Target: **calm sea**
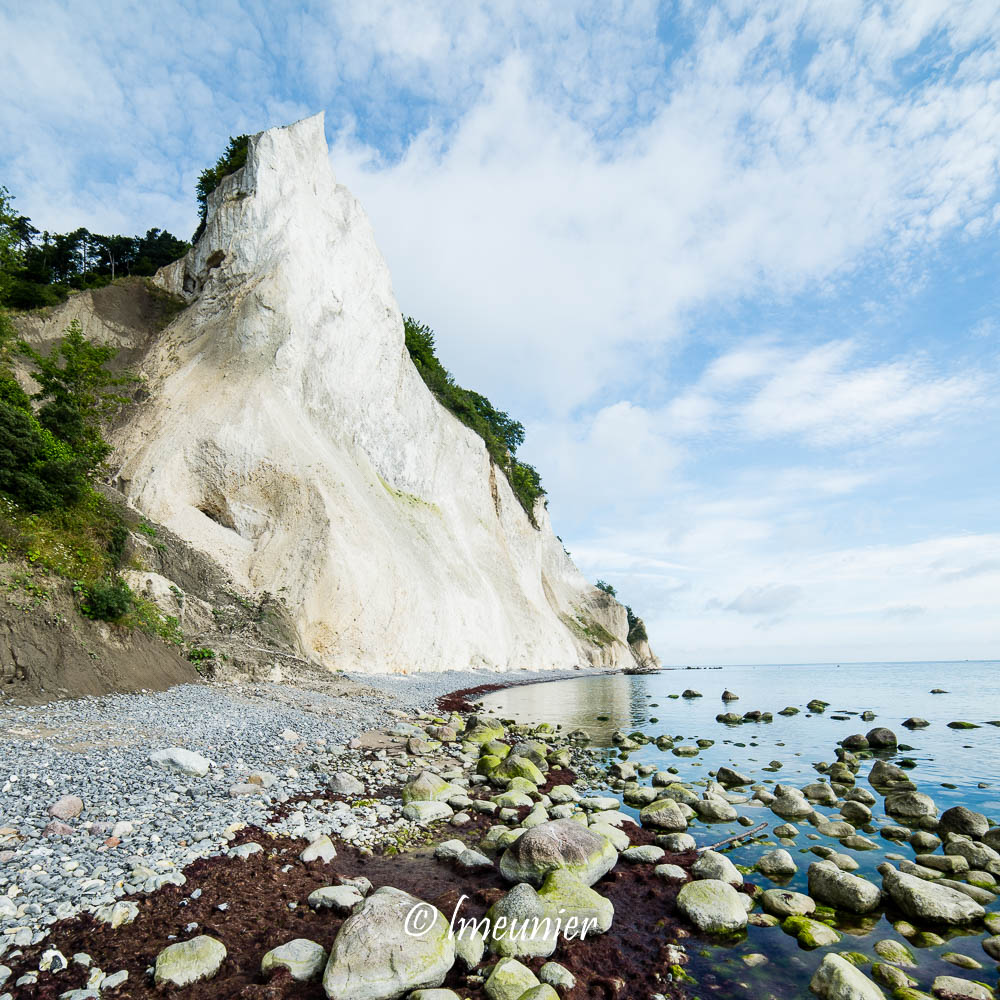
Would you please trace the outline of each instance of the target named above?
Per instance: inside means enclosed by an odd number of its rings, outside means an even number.
[[[729,764],[760,783],[786,782],[800,787],[819,778],[813,764],[833,761],[838,740],[878,725],[893,728],[904,748],[887,759],[911,758],[918,765],[908,773],[921,791],[931,795],[941,810],[958,803],[988,814],[993,825],[1000,825],[1000,727],[988,724],[1000,720],[1000,661],[775,665],[664,670],[653,676],[606,675],[513,687],[485,697],[483,705],[503,717],[526,722],[546,722],[588,731],[596,745],[612,749],[611,734],[617,729],[640,730],[652,738],[665,733],[687,744],[703,738],[716,741],[696,758],[681,758],[648,744],[628,758],[634,762],[676,768],[680,779],[691,782],[708,780],[708,771]],[[702,989],[722,995],[809,996],[808,980],[826,950],[870,952],[875,941],[884,938],[903,941],[884,917],[871,927],[843,927],[844,940],[835,947],[806,953],[778,929],[750,928],[746,941],[725,948],[707,943],[692,965]],[[919,967],[911,972],[925,990],[935,975],[963,975],[996,983],[995,964],[981,951],[980,936],[955,936],[944,945],[917,950]],[[879,838],[877,827],[892,822],[882,813],[880,797],[869,836],[880,846],[878,851],[853,852],[800,821],[800,835],[791,851],[801,870],[785,885],[806,892],[806,867],[816,857],[808,849],[820,843],[851,855],[861,864],[857,874],[880,879],[873,869],[893,851],[912,859],[913,849]],[[689,828],[699,845],[713,843],[742,829],[739,825],[695,823]],[[728,711],[746,712],[753,709],[774,713],[774,722],[729,726],[716,721],[716,715]],[[987,966],[982,972],[967,973],[940,959],[948,950],[966,953]],[[763,806],[737,806],[746,815],[774,826],[783,822]],[[752,846],[730,852],[735,863],[750,865],[768,847]],[[741,960],[751,951],[769,955],[769,964],[751,970]],[[931,723],[926,729],[906,730],[900,723],[914,715]],[[823,713],[808,713],[805,703],[817,698],[830,703]],[[965,730],[947,728],[950,721],[974,722],[981,728]],[[777,713],[786,706],[799,707],[800,714],[785,718]],[[701,698],[676,698],[687,688],[701,692]],[[720,697],[727,688],[740,698],[725,704]],[[875,712],[875,722],[861,721],[863,711]],[[858,783],[868,789],[866,763]],[[764,771],[773,761],[782,764],[777,772]],[[772,884],[762,876],[753,876],[765,888]],[[937,687],[948,693],[930,694]]]

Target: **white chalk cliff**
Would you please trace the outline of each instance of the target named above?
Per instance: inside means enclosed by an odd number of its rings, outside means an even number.
[[[218,561],[247,593],[271,592],[285,603],[296,623],[301,651],[331,668],[371,671],[410,671],[476,667],[535,669],[593,664],[630,667],[650,655],[646,646],[628,647],[625,610],[583,579],[552,532],[545,509],[539,504],[535,529],[479,438],[442,407],[424,385],[405,348],[401,314],[368,218],[331,171],[321,115],[251,138],[246,166],[223,180],[210,198],[206,231],[189,255],[162,270],[155,280],[190,303],[156,343],[144,366],[149,395],[115,440],[120,482],[134,506]]]

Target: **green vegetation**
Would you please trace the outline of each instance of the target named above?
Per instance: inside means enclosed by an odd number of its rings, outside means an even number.
[[[206,228],[207,216],[207,203],[208,197],[225,177],[244,166],[247,158],[249,136],[242,135],[235,137],[230,137],[226,150],[213,166],[201,171],[196,188],[199,211],[199,225],[193,237],[193,242],[197,242]]]
[[[161,267],[184,255],[190,245],[159,228],[149,229],[144,236],[100,235],[81,227],[65,235],[42,232],[32,225],[29,217],[15,213],[8,189],[0,187],[0,306],[22,310],[51,306],[66,300],[71,291],[102,287],[121,275],[151,276]]]
[[[617,592],[615,587],[603,580],[599,579],[595,584],[596,588],[602,591],[612,597],[617,597]]]
[[[639,641],[648,641],[647,633],[643,621],[635,615],[630,607],[626,606],[628,630],[627,640],[629,644]]]
[[[502,469],[521,505],[535,527],[534,506],[545,494],[538,472],[530,465],[518,461],[515,456],[517,449],[524,441],[524,426],[506,413],[495,408],[486,397],[458,385],[436,356],[433,330],[410,317],[404,317],[405,342],[409,355],[422,379],[435,396],[450,412],[481,437],[493,462]]]
[[[134,381],[133,375],[110,370],[116,350],[88,341],[78,320],[71,322],[60,342],[46,355],[17,338],[8,314],[0,301],[0,561],[27,563],[32,577],[36,571],[71,580],[83,616],[140,628],[174,642],[181,641],[176,619],[162,615],[152,603],[132,592],[119,574],[124,559],[129,531],[121,512],[94,488],[93,482],[110,450],[102,429],[105,422],[128,400],[115,390]],[[0,190],[0,300],[9,300],[11,290],[23,281],[25,253],[16,218],[10,210],[7,193]],[[30,396],[15,378],[14,358],[21,359],[38,388]]]

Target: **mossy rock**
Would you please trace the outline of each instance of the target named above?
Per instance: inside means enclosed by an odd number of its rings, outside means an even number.
[[[836,944],[841,940],[841,935],[827,924],[804,916],[789,916],[782,923],[782,929],[796,938],[803,947],[811,949]]]

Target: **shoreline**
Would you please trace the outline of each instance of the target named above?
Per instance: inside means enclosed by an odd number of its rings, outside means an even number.
[[[575,887],[565,904],[604,913],[608,925],[588,940],[531,941],[527,953],[497,939],[497,955],[452,962],[434,982],[446,991],[435,1000],[521,1000],[521,993],[497,994],[489,985],[511,946],[526,984],[564,984],[529,1000],[682,999],[696,981],[698,994],[751,988],[778,996],[811,984],[822,1000],[837,1000],[833,984],[854,975],[859,998],[876,997],[879,983],[898,1000],[954,995],[976,1000],[993,940],[951,936],[958,927],[995,934],[1000,957],[1000,913],[982,911],[1000,897],[1000,828],[963,806],[938,812],[893,733],[880,726],[827,746],[825,703],[816,698],[801,710],[800,733],[816,732],[811,753],[832,749],[834,762],[767,777],[744,748],[769,731],[762,712],[720,715],[698,738],[615,731],[610,748],[600,748],[546,720],[504,724],[496,715],[440,711],[504,687],[589,676],[573,673],[488,678],[470,672],[421,680],[387,678],[367,689],[344,677],[339,695],[273,685],[207,686],[25,712],[83,728],[54,728],[45,736],[7,731],[26,741],[32,762],[54,780],[72,760],[104,763],[59,826],[40,833],[38,820],[0,831],[0,965],[10,969],[0,999],[38,1000],[160,996],[152,971],[173,944],[209,937],[226,949],[224,960],[175,994],[195,1000],[231,996],[251,1000],[325,1000],[317,976],[300,983],[289,970],[263,973],[260,961],[294,940],[334,959],[343,935],[359,963],[383,961],[350,936],[352,924],[374,918],[389,889],[450,919],[460,903],[471,920],[538,905],[559,889],[544,870],[535,881],[507,861],[535,836],[553,837],[539,857],[584,837],[614,859]],[[160,771],[139,737],[183,731],[190,745],[216,741],[202,777]],[[55,881],[73,881],[84,901],[96,878],[117,903],[59,919],[46,939],[37,931]],[[157,817],[138,816],[134,829],[107,829],[90,819],[112,800],[136,809],[129,777],[144,783]],[[97,748],[78,742],[101,728],[100,708],[134,714]],[[312,900],[316,892],[352,895],[351,905],[335,912]],[[383,952],[411,947],[403,930],[380,930]],[[65,806],[71,790],[50,779],[42,802]],[[914,920],[911,894],[929,898],[933,916]],[[156,715],[159,729],[137,726],[139,709]],[[844,709],[827,712],[828,722],[863,714]],[[0,793],[5,810],[14,798],[9,778]],[[727,764],[710,763],[717,740]],[[23,798],[37,807],[38,781]],[[190,833],[208,814],[216,826]],[[110,781],[104,802],[91,793]],[[161,718],[170,703],[181,717]]]

